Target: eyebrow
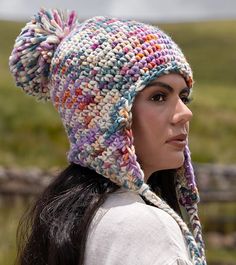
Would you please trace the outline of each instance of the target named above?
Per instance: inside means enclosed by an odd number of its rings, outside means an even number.
[[[155,86],[159,86],[166,89],[170,92],[172,93],[174,92],[174,88],[168,84],[160,81],[154,81],[150,83],[146,86],[146,88],[148,87]],[[186,88],[185,86],[182,90],[181,88],[181,93],[187,92],[190,93],[190,88],[186,86]]]

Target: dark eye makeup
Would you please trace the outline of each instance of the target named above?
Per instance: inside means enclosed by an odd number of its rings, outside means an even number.
[[[181,101],[182,99],[183,103],[187,105],[188,104],[193,101],[193,98],[189,96],[183,96],[182,98],[181,96]]]
[[[166,100],[167,96],[165,93],[161,93],[159,92],[151,96],[151,100],[157,102],[161,102]]]
[[[166,101],[168,97],[168,93],[158,92],[157,92],[151,96],[150,99],[151,101],[156,102],[162,102]],[[187,95],[180,95],[180,97],[184,104],[186,104],[186,105],[190,103],[193,99],[194,98],[191,98],[189,94]]]

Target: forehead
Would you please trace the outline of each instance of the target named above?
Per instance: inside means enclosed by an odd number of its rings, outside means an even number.
[[[187,84],[183,76],[179,74],[175,73],[169,73],[171,74],[166,74],[158,77],[154,80],[150,82],[147,86],[153,85],[157,82],[159,81],[162,82],[172,85],[175,87],[179,86],[183,86],[186,87],[187,85]]]
[[[163,75],[159,77],[147,84],[147,86],[140,92],[145,92],[150,90],[153,88],[158,87],[162,87],[170,91],[171,92],[178,91],[183,89],[187,89],[190,90],[190,88],[188,88],[187,84],[184,78],[184,77],[179,74],[174,73],[170,73],[170,74]]]

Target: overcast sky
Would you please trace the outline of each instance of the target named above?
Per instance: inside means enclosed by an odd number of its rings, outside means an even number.
[[[236,19],[236,0],[157,0],[60,0],[56,1],[44,0],[0,0],[0,19],[15,20],[27,20],[42,7],[51,8],[59,8],[72,10],[73,8],[82,19],[97,15],[109,15],[119,17],[123,17],[139,19],[147,21],[168,21],[172,22],[177,21],[189,21],[215,19]]]

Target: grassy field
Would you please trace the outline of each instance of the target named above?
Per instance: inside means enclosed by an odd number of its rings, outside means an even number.
[[[0,202],[0,224],[1,230],[0,228],[1,233],[0,244],[0,264],[3,265],[12,265],[16,257],[16,236],[17,226],[19,221],[22,214],[25,209],[24,203],[20,200],[14,201],[14,203],[10,200],[5,200],[5,199]]]
[[[192,153],[192,157],[195,162],[206,162],[231,164],[236,162],[235,138],[236,134],[236,91],[235,87],[236,81],[236,54],[235,50],[236,44],[236,21],[226,21],[216,22],[181,24],[163,24],[159,26],[168,32],[180,45],[193,68],[195,80],[194,91],[193,95],[194,99],[190,106],[194,114],[191,125],[190,138],[190,145]],[[66,153],[68,146],[66,136],[57,113],[49,103],[36,103],[34,99],[25,95],[20,89],[15,87],[8,69],[8,59],[16,37],[24,23],[0,22],[0,33],[1,37],[0,46],[0,138],[0,164],[7,166],[15,165],[24,167],[34,165],[44,168],[55,166],[64,167],[66,163]],[[1,228],[0,249],[0,264],[8,265],[12,264],[15,253],[15,233],[18,220],[23,211],[23,205],[11,206],[0,203],[0,224]],[[233,264],[236,259],[235,252],[228,250],[219,250],[208,248],[207,252],[210,262],[219,261],[219,256],[226,262]],[[204,208],[202,215],[209,210]]]

